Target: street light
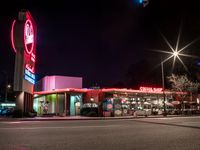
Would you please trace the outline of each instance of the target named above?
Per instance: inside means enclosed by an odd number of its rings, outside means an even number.
[[[175,64],[177,58],[184,67],[187,72],[188,70],[186,66],[182,60],[180,56],[187,57],[191,57],[193,58],[198,56],[188,55],[190,54],[183,54],[185,53],[181,52],[190,46],[199,39],[196,39],[182,47],[183,48],[179,48],[179,44],[181,32],[181,28],[180,27],[177,39],[175,48],[173,48],[173,47],[162,33],[160,33],[166,44],[167,44],[171,51],[165,50],[154,50],[152,51],[168,54],[170,54],[169,57],[167,57],[164,61],[163,59],[161,63],[162,75],[162,80],[163,96],[163,100],[164,114],[162,115],[166,116],[166,109],[165,105],[166,107],[165,100],[165,94],[164,90],[165,92],[164,77],[164,72],[163,65],[164,63],[172,58],[173,58],[172,68],[172,72],[173,71]]]
[[[164,76],[164,68],[163,67],[164,61],[162,61],[161,64],[162,78],[162,82],[163,96],[163,103],[164,111],[163,115],[166,116],[167,116],[166,107],[166,102],[165,104],[166,99],[165,94],[165,89]],[[172,55],[174,58],[175,60],[175,57],[179,57],[179,52],[178,51],[174,51],[172,54]]]
[[[165,88],[164,79],[164,75],[163,62],[161,62],[161,66],[162,76],[162,82],[163,96],[163,103],[164,111],[163,115],[166,116],[167,115],[166,111],[165,98]]]
[[[9,85],[8,83],[7,88],[10,89],[11,87],[10,83]]]
[[[8,92],[8,90],[12,89],[11,88],[11,84],[7,84],[6,86],[5,97],[5,102],[7,102]]]

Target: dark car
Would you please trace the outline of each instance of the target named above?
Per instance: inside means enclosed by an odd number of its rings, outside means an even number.
[[[11,116],[13,112],[13,109],[11,108],[3,108],[5,109],[1,109],[0,114],[0,116]]]
[[[82,107],[80,112],[82,116],[97,117],[98,115],[98,105],[94,103],[93,104],[89,103],[87,103],[82,106],[84,107]]]

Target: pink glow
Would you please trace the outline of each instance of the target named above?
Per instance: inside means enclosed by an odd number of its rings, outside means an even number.
[[[78,77],[74,77],[62,76],[47,76],[42,79],[42,90],[44,91],[48,91],[56,89],[60,89],[73,88],[80,88],[81,90],[82,86],[82,78]]]
[[[31,59],[35,64],[35,54],[31,53]]]
[[[30,20],[26,20],[24,27],[24,43],[26,52],[30,55],[33,51],[34,45],[34,31],[32,23]],[[29,47],[26,45],[31,44],[31,48],[27,48]]]
[[[35,59],[35,54],[32,53],[31,56],[32,57]]]
[[[14,28],[16,21],[15,19],[12,24],[11,33],[11,43],[14,51],[16,54],[17,51],[15,47],[14,38]]]
[[[34,71],[34,67],[31,66],[27,64],[25,66],[27,70],[31,72],[32,73],[36,72]]]
[[[39,94],[37,95],[44,94],[50,94],[57,93],[72,92],[79,92],[84,93],[92,90],[88,89],[83,89],[71,88],[67,88],[65,89],[56,89],[52,91],[46,91],[34,92],[34,94]]]
[[[55,89],[71,88],[82,88],[82,78],[78,77],[61,76],[54,76],[55,78]]]
[[[96,91],[93,89],[87,89],[71,88],[65,88],[63,89],[57,89],[44,91],[34,92],[34,94],[39,94],[37,95],[44,94],[50,94],[69,92],[80,92],[84,93],[87,92]],[[139,90],[127,89],[110,88],[107,89],[100,89],[96,90],[98,93],[103,92],[126,92],[130,94],[131,93],[143,93],[143,94],[147,93]],[[165,91],[165,94],[187,94],[187,92],[175,92]],[[156,94],[163,94],[163,92],[152,92],[153,95],[153,93]]]
[[[139,90],[129,89],[124,88],[124,89],[113,88],[110,88],[106,89],[101,89],[103,93],[104,92],[110,92],[114,93],[117,92],[132,93],[144,93],[144,94],[148,92],[146,92],[144,91]],[[165,94],[174,94],[172,93],[177,94],[187,94],[187,92],[177,92],[165,91]],[[161,92],[157,91],[155,92],[149,92],[148,93],[152,93],[153,95],[153,93],[156,94],[163,94],[163,91],[159,91]]]
[[[31,59],[35,64],[35,58],[31,57]]]
[[[158,88],[148,87],[140,87],[140,91],[152,93],[161,92],[164,90],[162,88]]]

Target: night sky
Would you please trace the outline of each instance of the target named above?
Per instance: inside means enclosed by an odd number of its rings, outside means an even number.
[[[37,40],[37,57],[36,74],[38,79],[46,75],[59,75],[83,77],[83,83],[84,87],[96,86],[107,87],[117,86],[122,87],[134,87],[138,85],[150,85],[161,86],[161,71],[160,66],[156,67],[161,61],[161,54],[165,59],[165,55],[150,51],[150,49],[160,49],[167,50],[169,49],[159,33],[162,32],[174,47],[176,43],[177,36],[180,25],[182,24],[182,32],[180,42],[180,47],[190,42],[195,39],[200,37],[200,6],[197,0],[192,0],[188,1],[182,0],[151,0],[148,6],[144,8],[134,0],[56,0],[14,0],[7,0],[5,4],[0,4],[0,84],[2,84],[5,78],[5,73],[7,74],[10,82],[12,82],[14,67],[14,58],[15,54],[11,48],[10,37],[10,32],[12,20],[18,15],[18,11],[22,9],[28,9],[36,21],[38,29]],[[190,54],[200,56],[200,41],[198,41],[183,52]],[[183,58],[184,62],[189,65],[189,69],[194,67],[199,59],[187,58]],[[167,61],[164,65],[166,74],[170,74],[171,63]],[[177,62],[176,70],[181,70],[181,65]]]

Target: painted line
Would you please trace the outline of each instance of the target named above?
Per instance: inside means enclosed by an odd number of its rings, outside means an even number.
[[[34,123],[32,122],[33,121],[0,121],[0,124],[13,124],[24,123],[22,124],[27,123]],[[34,121],[34,122],[35,123],[40,122],[42,121]]]
[[[123,125],[107,125],[105,126],[79,126],[69,127],[65,126],[61,127],[54,127],[56,126],[50,127],[26,127],[12,128],[0,128],[0,130],[26,130],[41,129],[70,129],[85,128],[102,128],[115,127],[119,127]]]
[[[140,119],[145,119],[143,120],[148,119],[156,119],[160,120],[164,119],[162,120],[167,119],[189,119],[190,118],[191,119],[200,118],[200,116],[195,116],[181,117],[172,117],[168,116],[170,117],[157,118],[152,118],[154,117],[150,118],[151,117],[147,118],[137,118]]]
[[[22,122],[20,122],[6,122],[9,124],[18,124]]]

